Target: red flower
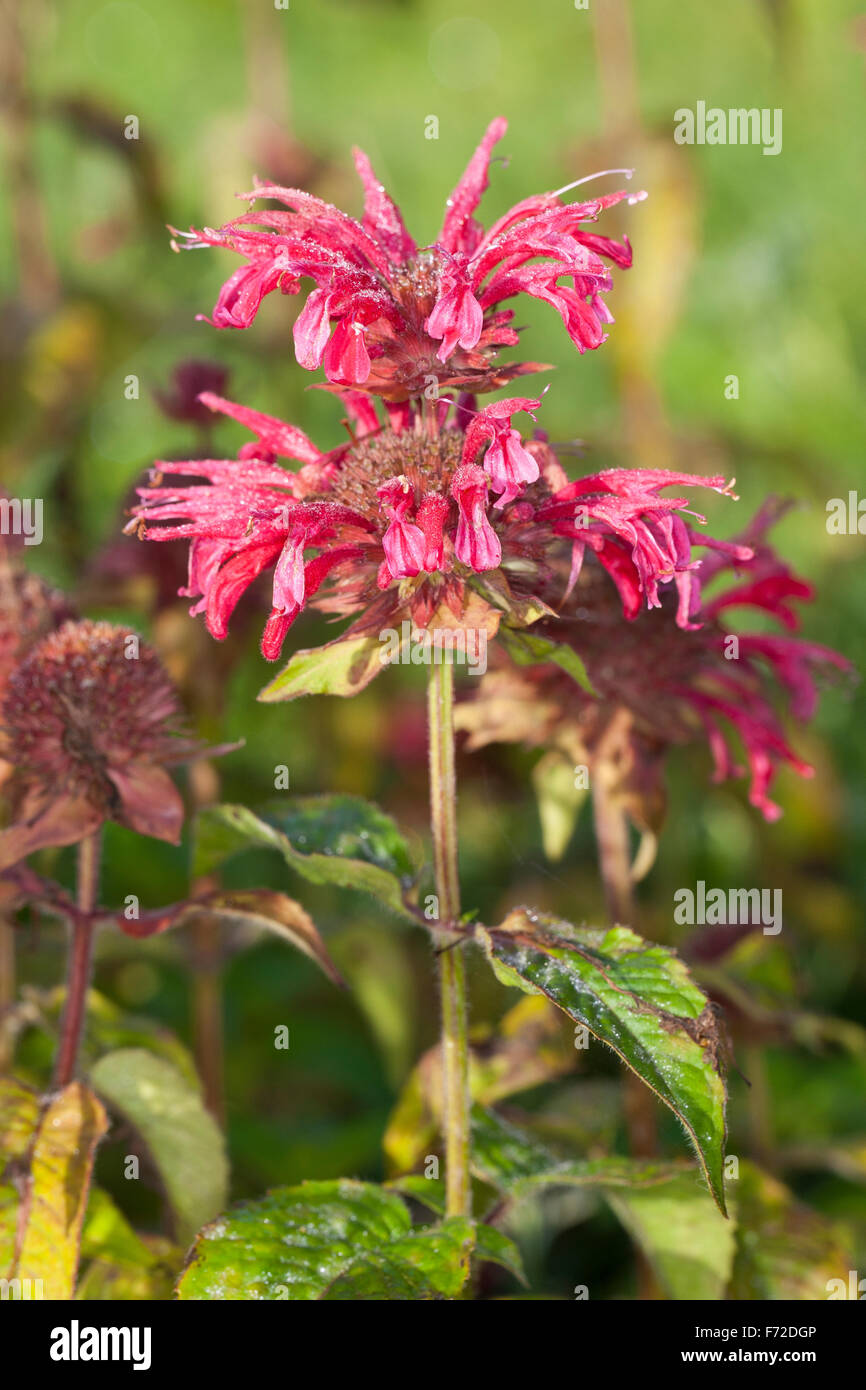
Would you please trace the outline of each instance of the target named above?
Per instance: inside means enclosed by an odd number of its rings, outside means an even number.
[[[357,432],[351,441],[322,454],[303,433],[275,419],[205,394],[202,399],[213,409],[231,414],[255,432],[259,442],[244,446],[238,459],[159,463],[153,486],[138,489],[142,500],[127,528],[153,540],[190,540],[188,595],[216,638],[225,638],[233,609],[255,577],[273,569],[273,603],[261,646],[265,657],[275,660],[293,621],[310,600],[338,615],[361,614],[355,631],[399,609],[425,627],[443,602],[457,615],[484,574],[501,569],[498,589],[516,600],[529,597],[551,579],[554,556],[569,548],[578,559],[589,546],[615,579],[628,615],[633,617],[642,595],[651,606],[659,603],[659,585],[672,581],[680,590],[678,622],[688,626],[698,591],[690,545],[698,538],[675,513],[686,501],[660,497],[659,490],[673,483],[707,486],[726,493],[725,480],[659,472],[614,470],[570,485],[548,444],[538,437],[524,444],[510,422],[518,412],[532,412],[541,402],[522,398],[497,402],[476,413],[468,398],[452,414],[449,400],[438,401],[438,429],[411,409],[390,412],[389,426],[381,426],[368,398],[346,391],[344,399]],[[204,480],[176,488],[165,483],[166,473]],[[297,473],[277,465],[276,455],[303,461]],[[501,494],[491,507],[490,485]]]
[[[302,293],[302,280],[313,285],[293,328],[297,361],[310,371],[322,366],[330,383],[356,386],[398,402],[421,394],[431,382],[480,390],[502,385],[536,364],[492,365],[499,348],[518,344],[512,310],[497,307],[520,293],[549,302],[558,312],[580,353],[600,346],[612,317],[602,298],[613,282],[605,260],[625,268],[631,264],[631,246],[589,232],[583,224],[594,222],[605,208],[627,197],[632,203],[645,195],[620,192],[564,205],[559,197],[577,185],[531,197],[514,206],[486,232],[473,216],[487,185],[492,148],[506,134],[506,121],[494,119],[449,200],[437,242],[420,251],[362,151],[355,150],[355,162],[365,191],[365,211],[361,222],[304,191],[263,183],[244,198],[276,200],[288,210],[251,211],[218,228],[179,234],[187,247],[218,246],[237,251],[245,262],[223,285],[211,321],[219,328],[250,326],[265,295]]]
[[[732,745],[738,736],[750,771],[749,801],[771,821],[782,813],[767,793],[778,766],[785,763],[807,778],[813,770],[794,753],[773,703],[774,684],[785,692],[793,718],[808,721],[817,704],[817,673],[852,669],[846,659],[827,647],[789,635],[733,632],[718,620],[734,606],[767,612],[788,630],[800,625],[789,598],[811,599],[812,588],[794,575],[762,538],[780,509],[771,503],[758,515],[738,545],[720,546],[700,564],[703,583],[735,567],[742,579],[700,605],[690,593],[690,616],[684,621],[681,598],[679,632],[669,621],[667,592],[657,597],[658,613],[646,614],[636,623],[625,623],[597,564],[587,566],[555,621],[541,621],[532,632],[572,646],[582,658],[598,698],[594,699],[559,668],[550,665],[524,670],[501,665],[482,679],[476,698],[459,708],[458,725],[470,731],[473,747],[500,740],[557,748],[572,761],[591,766],[598,757],[615,760],[626,806],[641,829],[657,820],[663,798],[659,778],[663,756],[672,745],[704,740],[713,754],[715,781],[742,775]],[[632,578],[619,585],[629,617]],[[596,547],[593,554],[610,573],[610,558]]]

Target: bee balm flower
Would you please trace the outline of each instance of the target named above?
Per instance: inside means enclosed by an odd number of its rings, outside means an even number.
[[[506,301],[522,293],[549,303],[560,314],[570,338],[581,353],[600,346],[612,317],[602,297],[613,287],[608,262],[624,268],[631,264],[630,246],[587,230],[605,209],[627,197],[634,203],[645,195],[620,192],[568,203],[560,200],[574,186],[533,196],[514,206],[485,231],[474,215],[487,184],[493,147],[506,133],[506,121],[494,119],[449,200],[438,239],[420,250],[362,151],[355,150],[355,162],[366,196],[361,222],[302,190],[262,182],[242,197],[281,203],[283,208],[248,212],[218,228],[178,234],[186,247],[216,246],[236,251],[245,263],[224,283],[210,321],[219,328],[247,328],[268,293],[307,294],[293,328],[297,362],[310,371],[322,366],[329,383],[359,387],[397,403],[422,394],[432,384],[478,391],[500,387],[537,364],[494,365],[500,348],[519,343]]]
[[[675,515],[686,499],[661,497],[661,490],[673,484],[728,490],[723,479],[660,472],[616,470],[569,484],[549,445],[540,438],[523,441],[512,422],[519,413],[533,415],[541,400],[516,397],[475,411],[470,400],[437,402],[437,424],[408,408],[380,422],[368,398],[347,391],[343,396],[357,432],[337,449],[321,454],[305,435],[280,421],[205,394],[203,401],[245,423],[258,437],[236,459],[159,463],[153,485],[142,489],[128,529],[149,540],[190,540],[188,587],[184,589],[216,638],[225,638],[232,613],[252,581],[265,571],[273,574],[272,606],[261,643],[264,656],[275,660],[293,621],[308,603],[356,621],[345,636],[366,634],[408,619],[420,627],[469,622],[468,609],[494,633],[503,612],[506,621],[550,581],[556,557],[571,553],[573,580],[583,551],[592,550],[615,578],[625,604],[659,603],[659,585],[677,585],[679,621],[686,624],[698,590],[690,547],[702,539]],[[174,488],[166,477],[178,474],[203,481]],[[303,463],[295,473],[276,464],[277,455]]]
[[[656,610],[626,622],[622,605],[593,555],[554,623],[542,621],[532,630],[552,640],[571,644],[581,657],[598,698],[594,699],[554,664],[521,669],[502,661],[482,679],[476,697],[457,708],[457,724],[469,732],[471,748],[502,740],[559,750],[570,763],[590,767],[602,757],[616,765],[625,806],[639,828],[656,828],[664,798],[661,775],[664,756],[673,745],[705,742],[712,756],[716,782],[742,774],[733,745],[742,745],[750,776],[749,801],[770,821],[782,812],[767,794],[778,767],[787,765],[806,778],[813,770],[794,753],[775,707],[774,684],[787,696],[791,715],[802,722],[812,717],[817,699],[816,674],[851,670],[848,662],[834,650],[792,635],[732,631],[718,619],[734,608],[761,610],[789,629],[800,625],[789,600],[813,598],[811,587],[795,576],[762,538],[777,509],[770,505],[759,514],[738,545],[717,549],[700,564],[704,583],[735,567],[741,578],[693,608],[689,619],[676,627],[669,619],[674,595],[663,590]]]
[[[166,768],[207,751],[183,733],[174,689],[156,654],[130,630],[101,622],[68,622],[37,644],[10,675],[0,711],[1,749],[15,768],[12,786],[13,824],[0,835],[0,871],[42,847],[78,842],[110,818],[141,833],[173,842],[180,840],[184,806]]]

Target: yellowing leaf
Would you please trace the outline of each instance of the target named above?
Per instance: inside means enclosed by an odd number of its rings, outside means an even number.
[[[87,1203],[95,1149],[109,1126],[105,1111],[97,1097],[81,1082],[73,1082],[52,1099],[42,1116],[32,1152],[30,1174],[21,1210],[19,1251],[14,1273],[20,1280],[40,1281],[44,1299],[70,1300],[74,1292],[82,1225]]]

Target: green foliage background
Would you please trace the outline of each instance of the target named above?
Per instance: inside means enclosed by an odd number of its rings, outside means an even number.
[[[234,213],[233,193],[289,166],[319,194],[359,212],[349,148],[363,146],[421,244],[436,237],[444,199],[491,116],[504,113],[511,124],[482,209],[488,221],[520,198],[610,165],[634,165],[651,198],[619,219],[635,246],[635,268],[619,277],[610,301],[618,320],[604,349],[579,359],[546,306],[520,304],[527,355],[555,366],[542,420],[555,442],[585,441],[584,458],[566,457],[571,469],[650,463],[737,475],[740,503],[715,498],[706,509],[715,534],[732,535],[770,491],[797,499],[775,536],[780,549],[818,589],[803,630],[861,663],[866,582],[863,537],[827,535],[826,501],[862,487],[866,434],[859,377],[866,334],[866,263],[858,237],[866,209],[858,133],[864,128],[866,37],[856,4],[837,0],[735,0],[721,7],[666,0],[522,3],[518,0],[293,0],[285,12],[262,0],[68,0],[20,7],[22,120],[7,115],[8,164],[0,190],[3,385],[0,479],[12,492],[45,498],[45,542],[26,557],[39,572],[80,595],[86,612],[131,622],[165,642],[146,583],[117,597],[91,575],[95,555],[116,542],[127,491],[155,457],[182,456],[196,442],[188,427],[167,420],[153,397],[181,359],[208,357],[231,369],[228,396],[296,422],[326,448],[341,438],[338,407],[294,362],[289,329],[296,302],[272,295],[249,333],[219,333],[201,322],[235,261],[217,252],[171,255],[164,225],[218,224]],[[304,960],[271,941],[231,954],[224,973],[227,1121],[235,1197],[306,1177],[381,1176],[381,1131],[410,1064],[436,1037],[436,1000],[426,941],[357,901],[299,886],[352,990],[339,994]],[[676,945],[672,892],[694,882],[782,887],[785,930],[750,947],[737,967],[774,1007],[863,1021],[866,987],[863,928],[866,750],[862,688],[830,690],[798,746],[818,771],[810,783],[783,772],[777,788],[785,819],[767,827],[747,805],[742,785],[708,786],[709,757],[691,752],[670,764],[670,813],[657,864],[639,892],[642,932]],[[293,792],[348,791],[373,797],[424,836],[424,703],[416,672],[392,671],[351,702],[254,703],[269,670],[258,654],[255,614],[224,668],[222,703],[198,701],[191,713],[207,736],[247,741],[219,766],[223,798],[254,804],[273,795],[273,765],[287,765]],[[776,1045],[739,1036],[733,1085],[731,1151],[775,1164],[813,1206],[848,1223],[866,1268],[866,1193],[829,1160],[843,1141],[866,1143],[863,1047]],[[461,760],[463,900],[489,922],[519,901],[591,923],[604,911],[586,815],[561,864],[546,863],[530,781],[533,757],[498,751]],[[96,984],[115,1003],[191,1039],[191,950],[181,937],[143,944],[103,936]],[[576,1198],[563,1222],[548,1215],[531,1234],[541,1291],[569,1297],[578,1242],[582,1278],[599,1298],[628,1291],[633,1277],[627,1240],[606,1216],[588,1216]],[[111,827],[102,887],[107,903],[136,892],[147,907],[184,895],[187,855]],[[783,108],[784,151],[773,159],[756,147],[675,146],[674,110],[696,104]],[[62,938],[47,927],[22,939],[18,969],[25,985],[52,986],[61,974]],[[156,1192],[110,1181],[110,1150],[100,1176],[141,1224],[159,1223]],[[268,855],[237,861],[234,882],[287,887],[286,870]],[[182,674],[202,647],[192,621],[178,615],[169,656]],[[505,1001],[480,967],[472,973],[475,1021],[493,1020]],[[48,1045],[35,1034],[24,1040],[24,1066],[38,1077]],[[594,1055],[583,1069],[600,1084],[616,1076],[614,1064]],[[22,248],[37,248],[44,218],[45,260],[22,274]],[[243,433],[230,422],[217,431],[220,454],[236,450]],[[308,617],[295,634],[304,647],[322,638],[327,627]],[[788,1171],[786,1151],[812,1148],[811,1162]],[[290,1027],[290,1051],[274,1051],[274,1028]],[[140,400],[124,398],[127,375],[140,377]],[[127,116],[139,118],[140,140],[122,138]],[[739,399],[725,399],[728,374],[739,377]],[[429,116],[439,118],[438,140],[424,138]],[[69,876],[66,852],[51,867]]]

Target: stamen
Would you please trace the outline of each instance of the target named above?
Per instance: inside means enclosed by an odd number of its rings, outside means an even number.
[[[553,192],[550,196],[554,197],[558,197],[571,190],[595,179],[610,174],[621,174],[630,180],[633,176],[636,170],[625,168],[614,168],[597,172],[583,177]]]

